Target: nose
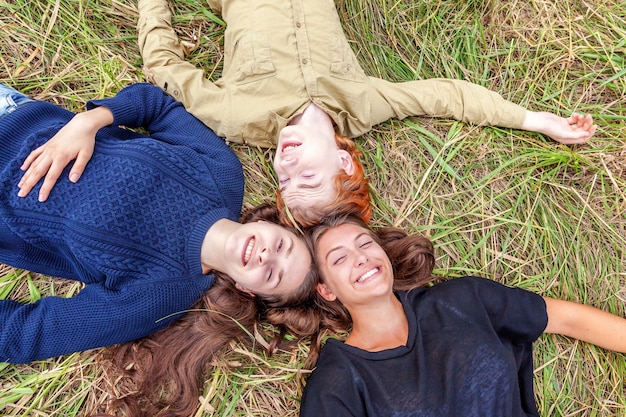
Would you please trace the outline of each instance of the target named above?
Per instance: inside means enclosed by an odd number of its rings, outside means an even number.
[[[363,252],[359,252],[356,257],[355,260],[356,266],[362,266],[367,263],[368,259],[367,255]]]
[[[280,166],[284,169],[290,168],[296,166],[298,162],[298,159],[296,158],[284,158],[280,160]]]
[[[272,255],[271,251],[270,250],[267,246],[265,246],[259,251],[258,256],[259,265],[265,265],[271,259]]]

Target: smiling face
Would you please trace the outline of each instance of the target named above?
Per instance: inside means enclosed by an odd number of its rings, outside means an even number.
[[[352,223],[346,223],[325,232],[318,241],[315,249],[316,257],[324,283],[318,286],[318,292],[329,301],[339,300],[348,310],[360,305],[367,305],[375,299],[381,297],[387,297],[393,290],[393,271],[391,263],[383,248],[374,240],[369,230]]]
[[[289,125],[282,129],[280,133],[274,163],[274,168],[278,178],[281,195],[287,207],[320,207],[333,201],[337,196],[334,179],[340,172],[346,172],[351,175],[353,171],[352,159],[349,153],[337,147],[334,136],[325,135],[313,127],[306,125]]]
[[[273,223],[263,222],[245,223],[228,237],[225,244],[225,255],[226,259],[224,272],[234,279],[239,289],[259,295],[273,295],[291,293],[300,286],[311,267],[311,259],[308,249],[302,240],[290,231]]]

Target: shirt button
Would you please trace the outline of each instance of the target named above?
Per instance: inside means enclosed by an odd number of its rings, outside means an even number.
[[[307,64],[307,59],[302,59],[302,63],[305,64]]]
[[[351,64],[347,64],[346,68],[349,72],[351,69]]]
[[[301,28],[301,23],[300,22],[296,22],[296,26],[297,28]]]

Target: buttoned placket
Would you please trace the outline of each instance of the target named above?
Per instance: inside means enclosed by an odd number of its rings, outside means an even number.
[[[309,39],[305,19],[304,6],[302,0],[291,0],[294,19],[294,26],[297,50],[301,70],[304,80],[306,89],[310,97],[314,97],[318,95],[318,91],[317,78],[312,63]]]

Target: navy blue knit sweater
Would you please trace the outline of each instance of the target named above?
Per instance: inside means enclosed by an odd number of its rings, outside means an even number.
[[[0,121],[0,262],[31,271],[81,281],[88,285],[75,296],[68,298],[49,296],[29,305],[0,299],[0,361],[21,363],[133,340],[150,334],[164,327],[180,316],[175,314],[189,308],[212,284],[213,276],[201,274],[200,249],[206,231],[220,218],[238,219],[243,197],[243,172],[238,158],[220,138],[186,111],[183,106],[150,84],[135,84],[119,92],[116,97],[88,102],[88,108],[105,105],[114,114],[114,124],[98,131],[94,154],[80,180],[74,184],[68,180],[68,166],[45,203],[36,201],[41,181],[26,198],[19,198],[17,185],[22,174],[19,167],[30,152],[51,138],[74,114],[47,102],[28,103]],[[120,127],[148,129],[149,136]]]

